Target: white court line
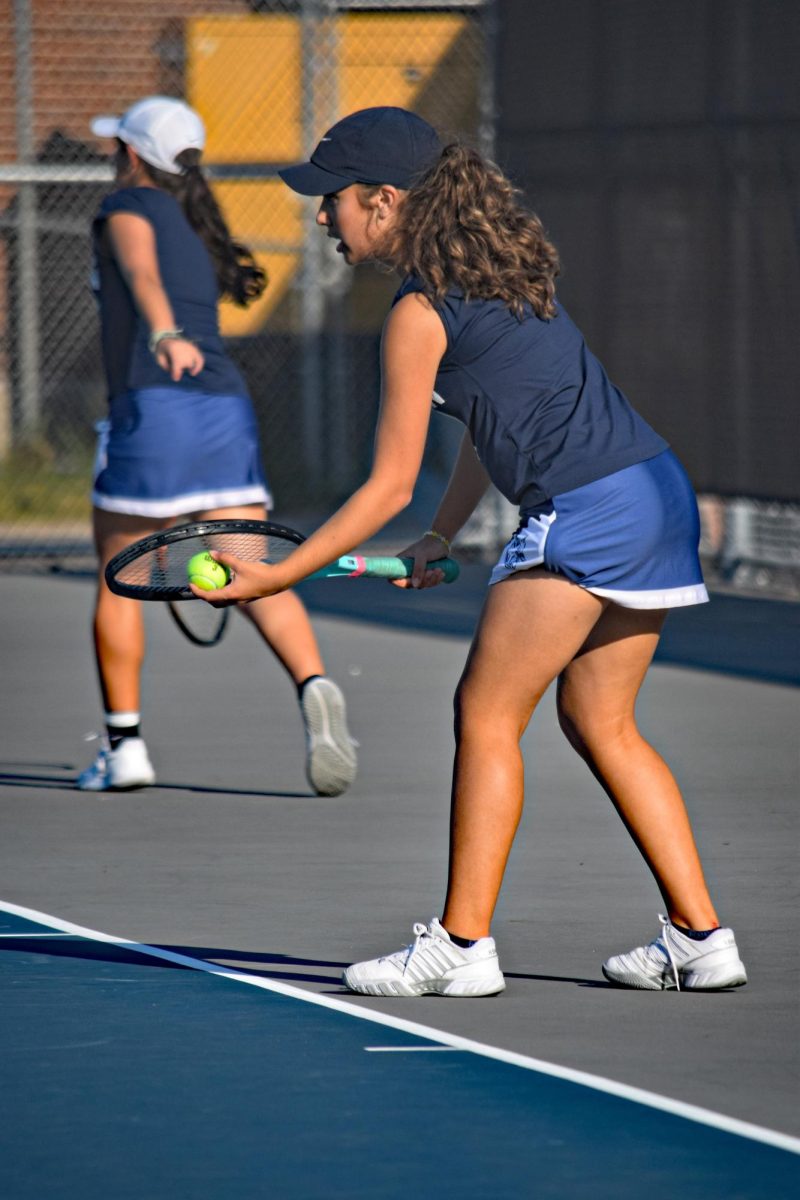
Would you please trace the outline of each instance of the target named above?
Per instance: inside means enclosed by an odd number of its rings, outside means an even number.
[[[365,1051],[370,1052],[402,1053],[419,1052],[457,1052],[462,1048],[446,1045],[440,1046],[364,1046]]]
[[[117,946],[142,955],[161,959],[298,1000],[397,1030],[453,1048],[573,1083],[729,1133],[800,1155],[800,1139],[723,1114],[599,1076],[495,1047],[333,997],[316,994],[288,984],[231,970],[203,960],[83,927],[62,919],[16,904],[0,901],[0,910],[88,939]],[[20,932],[19,939],[30,936]]]

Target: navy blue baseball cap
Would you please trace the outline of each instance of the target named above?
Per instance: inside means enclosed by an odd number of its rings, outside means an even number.
[[[406,190],[440,158],[442,145],[436,130],[426,121],[414,113],[398,107],[382,106],[357,111],[336,123],[319,142],[309,161],[280,170],[278,174],[294,191],[307,196],[320,196],[336,192],[357,182],[371,184],[390,184]]]

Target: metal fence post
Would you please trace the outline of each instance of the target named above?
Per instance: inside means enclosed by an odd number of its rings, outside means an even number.
[[[302,262],[300,275],[302,328],[301,395],[302,400],[303,456],[312,494],[317,490],[314,482],[321,477],[324,467],[323,444],[323,347],[322,334],[325,316],[324,245],[316,221],[319,200],[311,197],[305,204]],[[309,155],[316,145],[323,129],[332,122],[332,95],[335,91],[335,4],[330,0],[301,0],[303,102],[302,119],[304,151]]]
[[[18,297],[17,350],[19,378],[19,403],[17,429],[21,438],[32,435],[40,426],[39,300],[37,248],[37,195],[35,182],[24,182],[19,185],[17,227],[16,281]],[[33,32],[30,0],[14,0],[16,59],[15,77],[16,93],[16,130],[19,162],[25,164],[33,163],[35,155],[33,120]]]

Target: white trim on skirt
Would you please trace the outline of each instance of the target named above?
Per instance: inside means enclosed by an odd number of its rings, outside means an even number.
[[[546,568],[554,578],[560,578],[597,596],[614,602],[623,607],[634,609],[649,610],[673,608],[694,605],[709,602],[709,597],[705,584],[698,584],[672,588],[645,590],[619,590],[585,585],[579,582],[569,580],[567,576],[556,570]],[[516,567],[501,571],[496,567],[489,581],[490,585],[499,583],[513,575],[544,564],[544,556],[540,558],[527,560]]]
[[[705,584],[696,584],[682,587],[648,590],[618,590],[594,587],[588,587],[584,589],[600,597],[613,601],[623,607],[635,609],[651,609],[672,608],[700,604],[710,601]]]
[[[253,504],[263,504],[268,510],[272,508],[274,498],[261,484],[247,487],[188,494],[165,499],[152,500],[104,495],[93,490],[91,497],[92,503],[96,508],[106,511],[136,516],[167,517],[191,514],[212,509],[234,507]]]

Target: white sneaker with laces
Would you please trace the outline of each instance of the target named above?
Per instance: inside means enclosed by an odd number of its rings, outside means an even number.
[[[662,930],[660,935],[647,945],[608,959],[602,966],[603,975],[611,982],[632,988],[652,990],[716,990],[744,985],[747,981],[746,971],[740,959],[733,931],[729,928],[719,928],[702,940],[691,939],[680,932],[665,915],[660,915]]]
[[[309,782],[317,795],[336,796],[345,792],[355,778],[357,767],[356,742],[350,736],[347,724],[345,699],[338,685],[326,677],[316,677],[303,688],[300,704],[306,735],[306,771]]]
[[[78,776],[75,786],[80,790],[94,791],[125,790],[149,786],[155,782],[155,773],[144,741],[140,738],[124,738],[115,749],[111,748],[107,738],[102,737],[99,751],[93,763]]]
[[[500,969],[494,939],[490,937],[481,938],[468,948],[462,948],[453,943],[438,919],[434,918],[428,926],[417,922],[413,928],[415,941],[403,949],[386,957],[351,965],[343,972],[343,982],[352,991],[369,995],[392,996],[416,996],[431,994],[455,997],[477,997],[497,994],[505,989],[505,981]]]

